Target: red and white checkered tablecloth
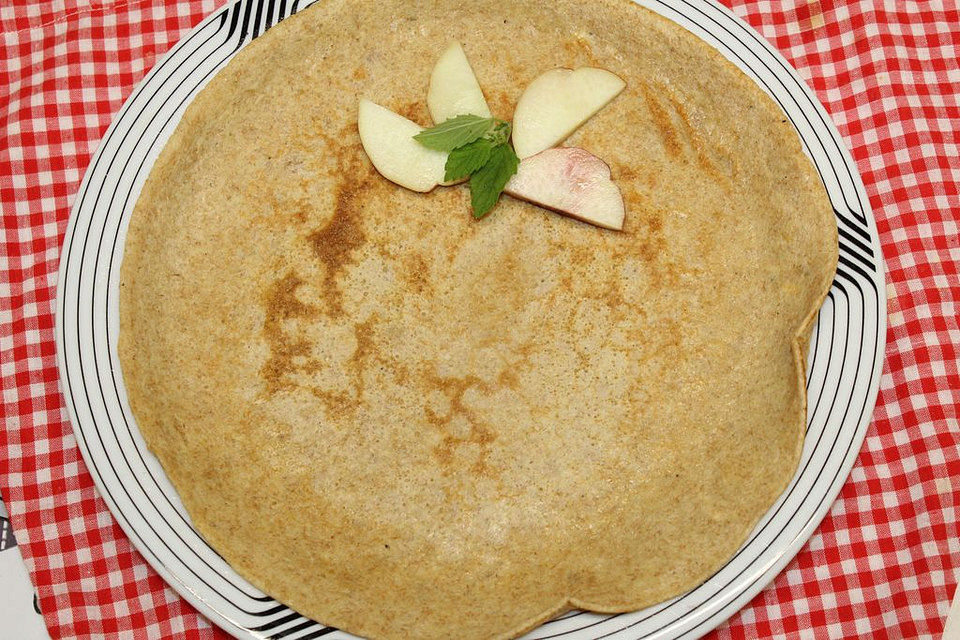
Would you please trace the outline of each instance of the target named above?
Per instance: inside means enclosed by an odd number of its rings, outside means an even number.
[[[875,417],[853,472],[819,530],[777,580],[714,634],[719,638],[939,637],[960,573],[960,274],[960,11],[955,1],[723,0],[774,44],[794,64],[828,109],[857,162],[876,216],[888,271],[889,324],[885,363]],[[71,206],[84,171],[110,121],[140,79],[172,45],[225,0],[13,0],[0,3],[0,198],[3,220],[0,247],[0,414],[0,485],[53,638],[226,638],[166,585],[133,548],[97,494],[80,457],[58,386],[53,330],[58,257]]]

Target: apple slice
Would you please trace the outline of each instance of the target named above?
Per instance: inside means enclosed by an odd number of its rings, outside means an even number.
[[[512,140],[516,152],[521,159],[534,155],[561,142],[624,89],[625,83],[620,77],[604,69],[586,67],[575,70],[556,69],[543,73],[532,81],[521,96],[517,104],[514,115]]]
[[[563,147],[548,149],[522,160],[516,173],[506,185],[505,192],[512,196],[601,227],[616,230],[622,230],[625,213],[624,203],[619,188],[612,182],[609,166],[596,156],[580,148]]]
[[[387,179],[403,187],[420,192],[430,191],[444,180],[444,167],[448,153],[429,149],[412,138],[424,129],[415,123],[367,99],[360,99],[358,109],[358,130],[363,148],[377,171]]]
[[[478,82],[461,45],[453,41],[443,53],[433,68],[427,96],[427,104],[435,125],[439,124],[450,118],[460,115],[474,115],[486,118],[490,117],[490,112]]]

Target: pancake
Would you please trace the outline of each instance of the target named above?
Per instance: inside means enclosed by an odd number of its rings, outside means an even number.
[[[119,350],[125,384],[138,426],[175,486],[196,528],[236,571],[270,595],[311,618],[369,638],[510,638],[573,606],[609,613],[637,609],[693,588],[723,565],[789,482],[800,456],[805,418],[803,353],[815,315],[830,285],[837,261],[837,230],[828,197],[785,116],[766,94],[708,46],[677,26],[624,0],[472,3],[326,0],[275,27],[241,51],[194,100],[158,159],[139,197],[127,235],[121,278]],[[628,210],[623,232],[601,230],[505,196],[486,219],[473,221],[465,184],[419,195],[383,180],[364,155],[356,130],[357,98],[363,95],[428,127],[425,95],[433,61],[452,39],[463,43],[495,116],[508,120],[525,85],[547,68],[592,66],[608,69],[626,80],[626,90],[566,141],[606,160]]]

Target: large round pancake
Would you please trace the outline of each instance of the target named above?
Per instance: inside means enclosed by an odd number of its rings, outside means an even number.
[[[195,526],[238,572],[273,596],[314,619],[372,638],[511,638],[569,606],[621,612],[654,603],[696,585],[723,564],[789,481],[799,458],[805,413],[801,348],[836,267],[837,231],[828,198],[785,117],[766,95],[709,47],[678,27],[624,0],[473,3],[323,0],[247,46],[196,98],[156,163],[131,220],[122,267],[120,353],[126,387],[140,429],[182,497]],[[542,71],[559,66],[605,67],[627,80],[626,90],[565,143],[583,147],[607,161],[628,205],[623,233],[601,230],[505,197],[485,220],[473,222],[465,185],[417,195],[385,181],[369,164],[356,136],[356,103],[361,94],[428,125],[425,94],[432,64],[450,39],[463,43],[495,115],[507,119],[523,88]]]

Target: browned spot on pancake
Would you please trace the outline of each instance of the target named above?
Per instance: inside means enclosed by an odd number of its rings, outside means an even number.
[[[440,432],[441,440],[432,450],[442,466],[444,475],[448,475],[453,472],[452,465],[456,449],[463,446],[475,445],[478,450],[474,461],[470,468],[471,473],[478,476],[489,475],[490,471],[486,463],[489,452],[489,445],[496,439],[496,435],[463,403],[463,395],[468,388],[476,386],[482,389],[489,389],[488,385],[474,374],[456,378],[445,378],[426,372],[423,378],[449,398],[450,410],[444,415],[438,414],[429,407],[425,407],[426,420]],[[465,418],[471,427],[467,435],[451,433],[451,422],[458,417]]]
[[[657,212],[642,212],[639,217],[640,227],[640,232],[638,236],[638,254],[648,266],[652,267],[654,276],[653,282],[656,287],[660,284],[661,265],[664,263],[663,256],[665,249],[665,242],[661,231],[662,225]]]
[[[375,318],[371,317],[363,322],[354,325],[354,332],[356,344],[356,348],[351,360],[357,363],[361,363],[369,356],[375,352],[375,342],[373,338],[373,332],[375,324]]]
[[[561,292],[568,293],[574,293],[575,289],[574,279],[571,271],[567,270],[561,277],[559,285],[555,290],[554,295]]]
[[[297,223],[302,224],[306,222],[310,208],[308,204],[302,200],[298,200],[291,209],[291,215]]]
[[[662,216],[664,215],[662,211],[657,210],[655,211],[645,211],[641,218],[646,227],[647,231],[651,234],[658,234],[661,232],[663,225],[663,221]],[[661,236],[659,240],[663,240]]]
[[[603,66],[599,61],[594,52],[589,42],[580,36],[564,41],[563,47],[568,57],[568,65],[572,68],[580,66]]]
[[[611,178],[616,182],[629,182],[636,181],[640,176],[640,172],[635,168],[619,163],[617,163],[611,166]],[[621,189],[623,188],[621,184]]]
[[[370,358],[375,357],[377,352],[374,334],[375,318],[369,318],[364,321],[353,325],[356,347],[350,359],[350,364],[353,370],[354,380],[354,387],[358,399],[362,398],[365,390],[364,371],[367,362]]]
[[[720,148],[715,149],[710,146],[694,123],[684,102],[668,86],[660,85],[653,89],[641,81],[640,88],[664,147],[670,157],[689,163],[695,162],[703,172],[725,187],[729,189],[731,176],[735,173],[735,168],[729,158],[730,153]],[[719,169],[721,164],[724,170]]]
[[[514,365],[504,369],[498,374],[497,383],[502,388],[516,389],[520,381],[516,372],[517,366]],[[523,356],[528,356],[532,345],[525,343],[518,348],[518,355]]]
[[[312,394],[323,402],[327,410],[331,416],[338,416],[355,409],[358,403],[357,398],[352,397],[349,393],[343,392],[334,392],[322,389],[314,385],[308,387]]]
[[[173,426],[178,436],[183,437],[186,435],[186,430],[185,426],[181,420],[175,417],[172,420]]]
[[[428,126],[432,121],[424,101],[418,101],[398,104],[394,111],[406,118],[422,126]]]
[[[655,167],[646,167],[638,169],[617,163],[611,168],[612,178],[620,190],[623,197],[627,215],[625,219],[623,233],[629,235],[633,227],[631,218],[635,215],[634,212],[650,206],[651,194],[658,193],[658,173]]]
[[[676,363],[681,354],[681,345],[683,341],[682,326],[681,322],[675,318],[665,318],[658,322],[657,333],[660,337],[652,354],[651,358],[659,359],[666,367]]]
[[[657,97],[646,83],[640,82],[640,89],[664,148],[671,157],[676,158],[680,156],[683,150],[672,120],[670,116]]]
[[[518,98],[523,89],[539,74],[541,70],[524,65],[512,60],[506,60],[497,66],[506,72],[506,77],[512,78],[513,84],[516,89],[516,95],[514,99]],[[481,83],[483,89],[489,104],[490,94],[486,94],[487,88]]]
[[[407,253],[402,256],[403,264],[402,277],[412,290],[419,294],[423,294],[432,290],[429,267],[424,257],[419,254]]]
[[[362,66],[359,66],[354,69],[353,78],[357,80],[364,80],[368,78],[366,71]]]
[[[535,70],[527,67],[513,60],[505,62],[504,67],[507,72],[509,77],[513,79],[521,86],[525,86],[536,74]]]
[[[655,290],[677,282],[679,275],[676,266],[669,255],[667,241],[664,231],[664,217],[672,214],[669,211],[657,206],[631,187],[627,187],[624,199],[631,213],[628,230],[625,225],[625,231],[630,231],[629,253],[638,256],[645,264],[650,276],[650,284]]]
[[[320,151],[319,164],[323,168],[328,167],[328,159],[338,160],[344,146],[343,140],[345,137],[342,131],[338,134],[334,134],[325,128],[326,123],[319,121],[315,121],[309,132],[292,140],[290,144],[302,154],[316,156]]]
[[[569,257],[568,260],[570,264],[583,269],[596,260],[596,254],[588,247],[580,245],[566,247],[566,252]]]
[[[339,133],[340,138],[345,141],[354,138],[359,138],[359,133],[358,126],[356,121],[352,121],[343,127],[342,127]]]
[[[637,215],[643,215],[643,210],[650,206],[648,197],[640,189],[635,181],[628,181],[624,180],[618,182],[628,216],[625,218],[623,234],[631,234],[636,226],[634,218]]]
[[[667,98],[680,124],[679,128],[686,139],[687,146],[694,152],[698,165],[707,173],[717,180],[722,180],[724,177],[718,169],[711,156],[711,152],[698,128],[693,125],[687,109],[683,102],[675,94],[672,90],[664,88],[664,94]]]
[[[276,281],[267,288],[262,300],[265,317],[262,332],[270,351],[270,355],[261,369],[260,374],[266,385],[266,392],[271,395],[281,390],[296,386],[291,377],[295,373],[315,371],[320,364],[310,356],[311,345],[306,339],[291,336],[285,329],[284,323],[291,319],[302,318],[310,318],[316,316],[316,309],[300,301],[296,295],[296,291],[303,283],[302,279],[293,272],[289,272],[286,276]]]
[[[512,120],[515,107],[515,99],[504,91],[492,90],[494,91],[484,92],[491,112],[494,116],[508,121]]]
[[[610,310],[618,311],[626,307],[627,303],[623,294],[623,289],[621,284],[619,278],[610,278],[602,294],[602,300]]]
[[[324,266],[324,290],[330,314],[343,314],[342,293],[337,282],[338,276],[344,266],[353,262],[353,254],[366,240],[361,221],[364,196],[369,187],[369,182],[357,166],[348,166],[336,189],[334,214],[325,226],[310,233],[307,238],[315,256]]]

